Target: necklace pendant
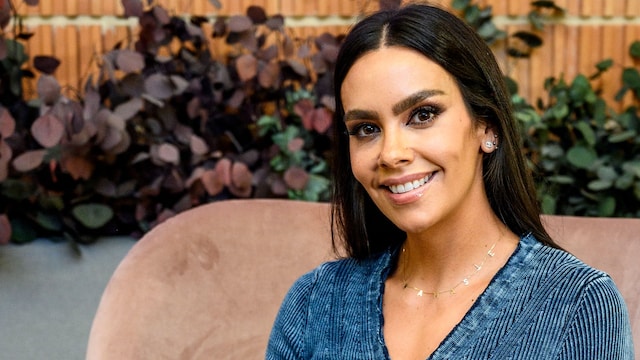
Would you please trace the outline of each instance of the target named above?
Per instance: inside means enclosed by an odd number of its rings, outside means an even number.
[[[462,283],[466,286],[470,285],[469,284],[469,282],[468,278],[464,278],[466,279],[463,279]]]
[[[483,267],[480,265],[474,264],[474,266],[476,269],[476,271],[478,271]]]
[[[424,293],[423,290],[419,290],[417,294],[417,296],[418,296],[422,297]]]
[[[434,300],[435,299],[439,298],[439,291],[438,293],[437,291],[433,293]]]
[[[456,294],[455,289],[452,289],[449,291],[451,295],[455,295]]]
[[[487,254],[491,257],[494,257],[495,256],[495,252],[493,250],[489,250]]]

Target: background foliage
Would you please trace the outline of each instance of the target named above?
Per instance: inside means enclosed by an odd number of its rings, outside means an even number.
[[[138,36],[99,56],[100,75],[86,79],[83,89],[62,89],[55,77],[58,59],[36,54],[31,60],[22,45],[31,35],[22,26],[11,0],[0,0],[0,128],[0,242],[27,242],[39,237],[67,240],[73,243],[94,241],[98,236],[121,234],[138,236],[175,214],[206,202],[242,197],[280,197],[326,202],[329,189],[327,155],[334,102],[331,90],[331,76],[341,38],[327,33],[316,37],[295,38],[287,28],[281,15],[269,15],[260,7],[248,7],[246,15],[215,18],[213,34],[204,34],[202,24],[213,20],[196,16],[186,19],[171,15],[157,3],[144,4],[139,0],[122,0],[125,15],[139,18]],[[545,98],[528,100],[518,95],[518,83],[507,77],[517,118],[522,125],[524,147],[537,181],[538,195],[546,213],[595,216],[640,216],[640,163],[637,104],[640,97],[640,75],[635,67],[624,69],[617,101],[630,92],[635,100],[623,111],[616,111],[602,98],[597,79],[616,63],[603,58],[592,74],[546,79]],[[529,15],[531,30],[508,34],[493,24],[491,7],[482,7],[469,0],[452,0],[452,6],[496,50],[523,61],[544,42],[538,34],[549,17],[562,17],[563,10],[550,1],[533,1]],[[22,91],[23,78],[35,77],[38,72],[37,99],[26,99]],[[211,54],[209,42],[224,42],[229,50],[222,54]],[[629,50],[630,57],[640,59],[640,43],[634,43]],[[379,1],[382,8],[399,7],[400,1]],[[27,5],[37,5],[38,0],[29,0]]]

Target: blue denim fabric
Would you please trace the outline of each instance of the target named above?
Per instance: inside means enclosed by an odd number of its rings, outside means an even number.
[[[586,265],[568,253],[542,245],[531,234],[522,238],[517,249],[462,320],[443,341],[428,359],[633,359],[634,355],[629,315],[625,304],[616,286],[608,275]],[[391,249],[379,256],[367,261],[344,259],[326,263],[300,278],[291,288],[274,323],[265,359],[389,359],[383,336],[382,296],[385,282],[398,249]]]

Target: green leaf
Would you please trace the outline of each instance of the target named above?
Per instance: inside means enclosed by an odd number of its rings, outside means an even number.
[[[11,241],[15,243],[22,244],[30,242],[36,239],[38,236],[37,232],[33,224],[27,223],[24,219],[18,218],[11,218],[10,220],[12,231]]]
[[[582,74],[578,74],[574,80],[571,85],[570,93],[571,99],[577,102],[582,102],[586,101],[588,94],[592,92],[591,85],[587,77]]]
[[[608,137],[608,141],[611,143],[617,143],[624,142],[628,140],[633,139],[637,134],[636,130],[628,130],[620,133],[614,134],[613,134]]]
[[[548,194],[544,194],[542,197],[541,205],[541,209],[544,214],[555,214],[556,212],[556,198]]]
[[[457,10],[463,10],[468,6],[470,5],[471,1],[472,0],[453,0],[452,3],[452,7]]]
[[[603,199],[599,202],[598,209],[598,215],[601,217],[609,217],[613,215],[614,215],[616,207],[616,200],[614,197],[610,196]]]
[[[16,200],[24,200],[28,198],[33,195],[37,188],[30,182],[23,181],[15,179],[7,179],[0,183],[0,190],[2,194],[11,199]]]
[[[596,64],[596,67],[600,73],[607,70],[613,66],[613,60],[609,58],[610,59],[606,59]]]
[[[72,210],[73,215],[81,224],[90,229],[97,229],[103,226],[112,219],[114,214],[111,208],[106,205],[95,203],[89,203],[85,204],[76,205]]]
[[[607,181],[613,181],[617,179],[619,175],[615,169],[611,166],[602,166],[597,169],[597,174],[599,179]]]
[[[640,161],[635,160],[637,161],[628,161],[624,163],[623,163],[622,167],[625,173],[630,173],[639,178],[640,178]]]
[[[277,155],[273,157],[272,157],[270,161],[270,165],[273,170],[277,172],[282,172],[289,168],[289,165],[285,158],[281,155]]]
[[[541,147],[541,154],[542,156],[547,158],[556,159],[561,158],[565,154],[564,150],[559,144],[555,143],[547,143]]]
[[[543,30],[544,26],[543,18],[539,12],[535,11],[531,11],[528,15],[528,19],[530,23],[531,23],[535,30],[539,31]]]
[[[58,232],[63,229],[63,225],[59,218],[50,214],[46,214],[38,211],[35,221],[43,228],[47,230]]]
[[[595,102],[594,107],[594,114],[593,116],[594,120],[598,126],[602,128],[606,122],[607,114],[606,115],[607,110],[607,106],[606,102],[602,99],[600,98]]]
[[[322,195],[328,192],[330,184],[330,181],[326,178],[322,176],[311,174],[304,190],[304,199],[308,201],[318,201],[321,199]]]
[[[26,52],[24,45],[20,42],[13,39],[5,39],[6,46],[7,58],[3,61],[3,65],[5,65],[5,68],[11,68],[6,66],[9,61],[13,62],[18,70],[26,62],[30,59]]]
[[[596,137],[595,133],[590,125],[586,122],[578,122],[575,126],[580,132],[587,143],[591,146],[595,145],[596,141]]]
[[[492,21],[488,21],[484,22],[477,30],[478,35],[479,34],[481,38],[486,39],[494,38],[499,35],[500,31],[495,25]]]
[[[281,124],[279,120],[274,116],[262,115],[256,123],[258,127],[260,136],[264,136],[271,131],[281,131]]]
[[[582,145],[574,145],[567,153],[567,160],[574,166],[578,168],[584,169],[588,169],[597,159],[597,153],[591,148],[586,147]]]
[[[621,176],[615,180],[615,184],[614,184],[616,189],[625,190],[629,189],[634,183],[634,174],[626,172]]]
[[[465,11],[464,15],[465,21],[469,24],[475,27],[480,16],[480,11],[478,7],[479,6],[469,6]]]
[[[600,191],[608,189],[612,187],[613,185],[613,181],[609,180],[605,180],[597,179],[599,180],[594,180],[588,183],[587,187],[591,190],[594,191]]]
[[[542,46],[543,42],[542,38],[534,33],[527,31],[518,31],[514,33],[511,36],[521,40],[522,41],[528,46],[532,48],[536,48]]]
[[[560,9],[555,3],[554,1],[550,0],[537,0],[531,2],[531,6],[536,7],[541,7],[551,9]]]
[[[634,41],[631,45],[629,49],[629,53],[632,57],[636,59],[640,59],[640,41]]]
[[[285,131],[273,135],[272,138],[273,142],[284,152],[288,152],[288,145],[291,140],[298,136],[299,132],[298,128],[294,126],[288,126]]]
[[[635,89],[640,88],[640,73],[634,68],[624,68],[622,76],[623,82],[628,88]]]
[[[566,103],[562,103],[551,108],[552,113],[554,118],[558,120],[561,120],[565,118],[569,115],[569,107]]]
[[[505,76],[505,80],[510,94],[513,95],[517,94],[519,90],[518,85],[518,83],[512,78],[508,76]]]
[[[552,175],[554,176],[550,176],[546,177],[547,181],[559,184],[568,185],[573,184],[575,181],[573,177],[572,176],[564,175]]]

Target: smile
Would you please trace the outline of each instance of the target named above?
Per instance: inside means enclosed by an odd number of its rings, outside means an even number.
[[[432,173],[424,177],[424,178],[403,184],[393,185],[389,186],[389,190],[395,194],[400,194],[408,192],[416,189],[426,184],[432,179],[436,172],[432,172]]]

